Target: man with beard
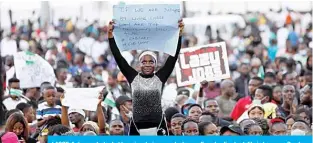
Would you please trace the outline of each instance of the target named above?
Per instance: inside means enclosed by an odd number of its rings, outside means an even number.
[[[112,120],[110,123],[110,127],[109,132],[110,130],[110,135],[124,135],[124,125],[122,121],[120,120]]]
[[[263,84],[263,79],[262,79],[259,77],[253,77],[249,82],[249,87],[248,85],[250,96],[245,97],[239,100],[233,109],[232,113],[231,111],[231,116],[233,120],[237,120],[249,107],[250,103],[251,104],[255,94],[256,89]]]

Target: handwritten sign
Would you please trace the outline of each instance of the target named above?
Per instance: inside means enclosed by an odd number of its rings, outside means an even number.
[[[40,87],[40,85],[44,82],[49,82],[54,85],[56,80],[55,74],[53,69],[49,63],[41,57],[36,54],[30,54],[26,52],[22,51],[24,52],[20,52],[15,55],[14,56],[14,61],[16,76],[20,81],[20,87],[23,88],[27,88]]]
[[[229,78],[230,76],[229,66],[228,62],[226,46],[225,42],[221,42],[219,43],[211,44],[198,47],[194,47],[182,49],[181,50],[176,66],[176,74],[178,86],[184,86],[199,83],[203,81],[203,80],[212,81]]]
[[[178,22],[180,18],[180,4],[150,4],[148,5],[113,5],[113,17],[115,22],[113,35],[116,41],[117,45],[121,51],[132,50],[149,50],[163,52],[174,56],[176,51],[179,34]]]

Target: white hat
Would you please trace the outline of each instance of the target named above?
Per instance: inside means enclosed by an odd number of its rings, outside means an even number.
[[[149,55],[153,57],[155,61],[155,65],[157,65],[157,56],[154,52],[150,51],[145,51],[141,53],[139,57],[139,61],[141,61],[141,60],[145,55]]]
[[[82,109],[78,109],[70,108],[68,112],[68,114],[74,113],[78,113],[81,114],[85,119],[85,115],[86,116],[84,111]]]

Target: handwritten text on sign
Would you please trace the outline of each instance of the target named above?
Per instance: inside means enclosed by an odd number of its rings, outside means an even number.
[[[184,86],[199,83],[204,80],[211,81],[229,78],[230,76],[228,61],[226,48],[226,44],[223,42],[219,43],[211,44],[198,47],[194,47],[183,49],[181,51],[176,68],[177,80],[178,86]]]
[[[113,16],[115,24],[113,34],[116,41],[117,45],[121,51],[130,50],[150,50],[164,52],[174,56],[176,51],[179,33],[178,22],[180,18],[180,5],[176,4],[161,4],[155,5],[149,4],[151,5],[127,5],[123,6],[119,5],[115,5],[113,8]]]
[[[51,65],[45,60],[41,57],[36,54],[28,54],[25,52],[20,52],[15,55],[14,56],[14,60],[16,75],[17,77],[20,81],[20,87],[23,88],[27,88],[40,87],[40,85],[44,82],[50,82],[53,86],[55,83],[56,79],[54,71]]]

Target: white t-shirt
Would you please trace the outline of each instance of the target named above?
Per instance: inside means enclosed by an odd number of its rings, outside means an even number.
[[[81,38],[79,41],[78,46],[81,51],[85,53],[89,56],[91,55],[91,48],[93,45],[95,41],[93,38],[89,37],[83,37],[85,38]]]
[[[27,101],[25,99],[21,98],[18,100],[13,100],[12,98],[8,98],[4,100],[3,103],[5,106],[7,110],[11,110],[16,108],[16,106],[20,103],[27,103]]]
[[[284,28],[280,28],[277,32],[277,38],[278,42],[277,40],[278,44],[277,42],[279,48],[281,48],[285,49],[286,47],[286,41],[288,37],[289,31],[287,28],[283,27]]]

